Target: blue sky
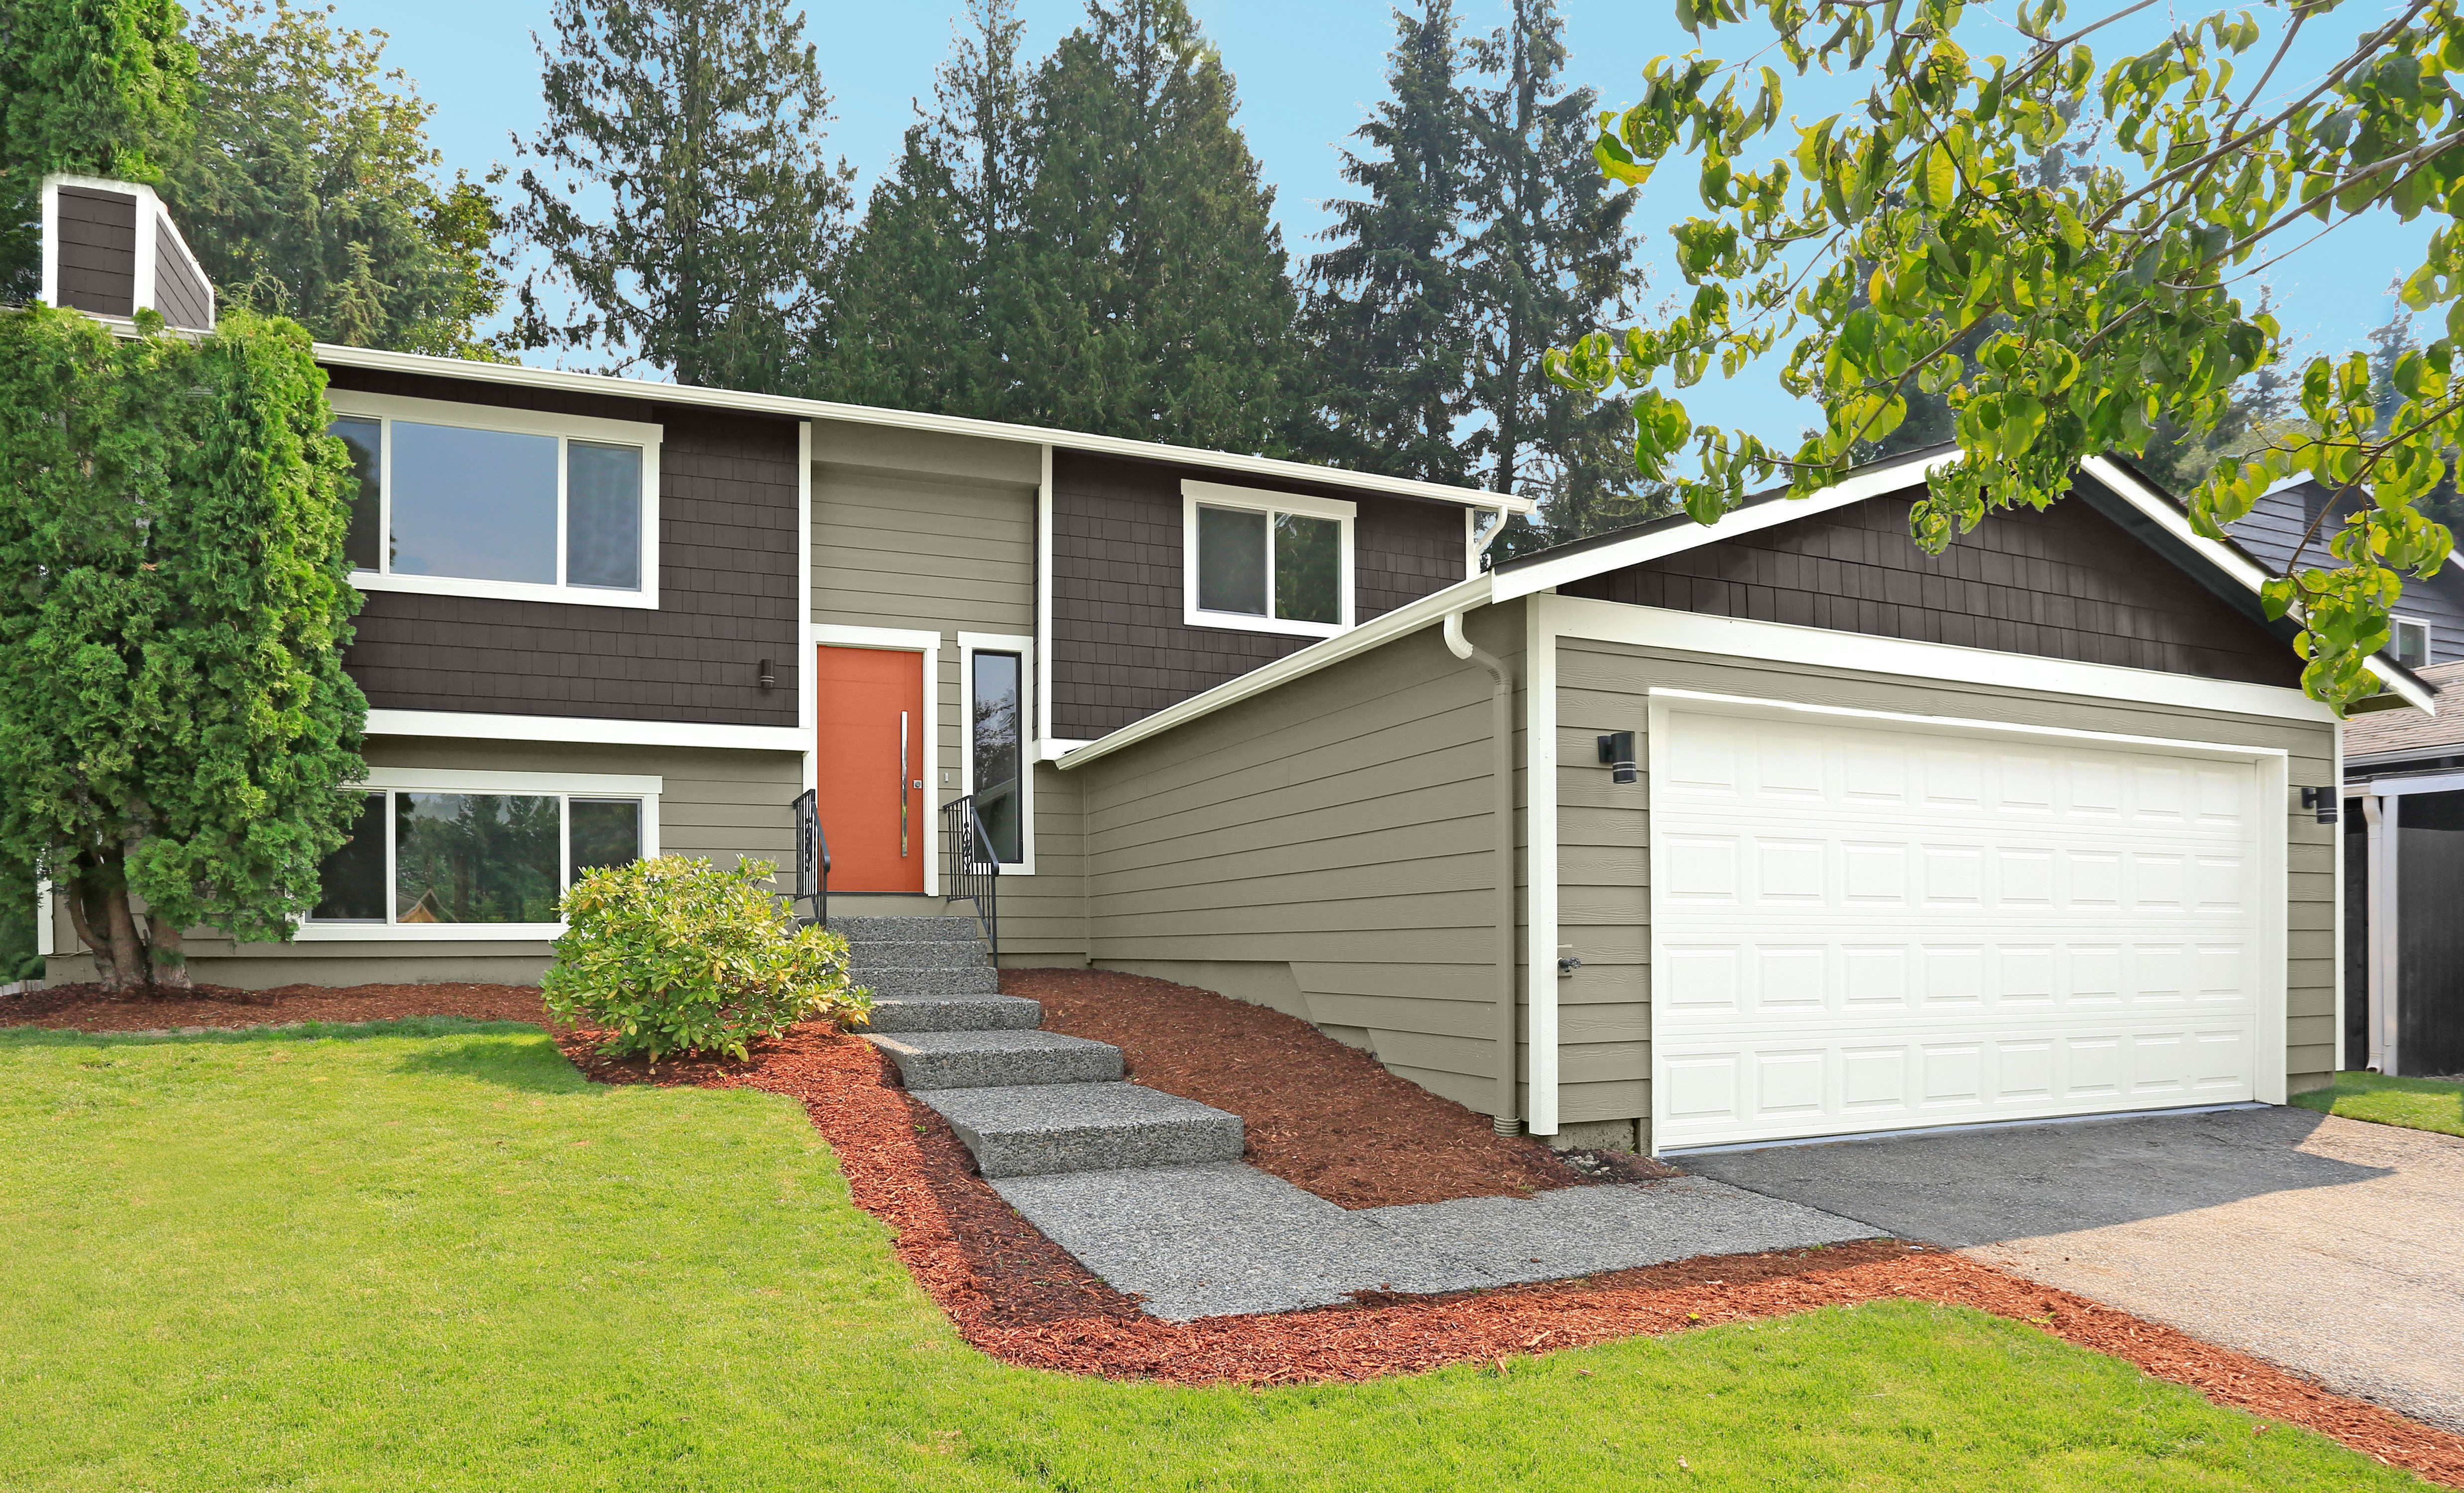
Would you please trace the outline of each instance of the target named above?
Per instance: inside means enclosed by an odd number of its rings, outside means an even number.
[[[1393,20],[1383,0],[1195,0],[1192,6],[1238,80],[1242,125],[1277,196],[1287,245],[1301,255],[1327,220],[1322,202],[1343,194],[1336,150],[1381,96]],[[542,116],[532,31],[548,31],[548,0],[336,0],[339,22],[389,33],[388,56],[438,108],[431,134],[448,165],[479,172],[512,155],[509,135],[535,131]],[[860,4],[825,0],[806,6],[807,28],[837,105],[829,147],[860,171],[859,196],[894,157],[915,96],[929,96],[932,70],[948,54],[958,0]],[[2343,351],[2388,316],[2387,280],[2419,257],[2427,225],[2356,224],[2269,274],[2286,325],[2306,338],[2298,354]],[[1668,0],[1564,0],[1572,76],[1614,104],[1629,98],[1646,60],[1687,49]],[[1685,396],[1699,422],[1741,425],[1771,437],[1790,437],[1806,422],[1802,409],[1776,387],[1768,369],[1751,369],[1725,385],[1710,380]],[[1658,296],[1681,286],[1661,265],[1667,226],[1689,212],[1691,172],[1668,171],[1650,187],[1636,215]],[[1021,0],[1030,56],[1040,56],[1084,14],[1081,0]],[[1851,95],[1844,82],[1822,79],[1793,85],[1791,109],[1810,121],[1841,106]],[[1503,0],[1458,0],[1468,30],[1487,31],[1503,21]],[[2381,4],[2340,8],[2332,31],[2340,39],[2375,21]],[[1961,30],[1975,50],[2019,50],[2015,38],[1969,37],[1974,21]],[[1743,50],[1744,33],[1714,37],[1713,55]]]

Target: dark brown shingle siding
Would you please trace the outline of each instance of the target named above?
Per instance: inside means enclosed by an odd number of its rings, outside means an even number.
[[[1921,553],[1907,536],[1905,496],[1894,494],[1567,584],[1564,594],[1652,606],[2212,678],[2283,686],[2298,685],[2299,666],[2288,646],[2075,496],[2040,513],[2025,510],[1996,513],[1937,558]]]
[[[98,315],[124,317],[133,315],[136,261],[137,200],[134,195],[63,186],[56,190],[57,290],[60,305]]]
[[[661,424],[666,431],[660,453],[660,597],[657,610],[381,592],[369,593],[346,664],[375,707],[722,724],[794,726],[797,722],[797,427],[793,421],[744,417],[691,406],[339,368],[328,370],[336,388]],[[772,659],[778,688],[758,689],[758,663]]]
[[[1184,626],[1181,477],[1221,481],[1221,473],[1181,471],[1169,466],[1058,451],[1054,453],[1052,650],[1053,731],[1063,738],[1092,739],[1299,649],[1311,639]],[[1361,623],[1464,579],[1463,509],[1340,489],[1292,486],[1287,490],[1355,502],[1355,621]]]

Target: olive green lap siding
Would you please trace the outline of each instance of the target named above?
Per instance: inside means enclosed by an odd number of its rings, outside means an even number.
[[[817,624],[926,632],[939,639],[935,694],[936,764],[928,801],[936,806],[958,796],[965,782],[970,714],[957,641],[959,631],[1027,638],[1035,633],[1037,488],[1041,465],[1039,447],[817,421],[814,433],[811,619]],[[1083,964],[1085,950],[1083,883],[1077,861],[1076,788],[1048,767],[1038,770],[1033,786],[1034,875],[1005,869],[1001,888],[1003,961],[1009,963]]]
[[[1585,960],[1573,978],[1559,981],[1561,1114],[1567,1122],[1635,1117],[1649,1125],[1648,691],[1655,686],[1819,705],[2286,750],[2292,784],[2333,781],[2334,728],[2326,723],[2285,721],[2207,710],[2097,700],[2012,688],[1916,681],[1895,676],[1711,657],[1566,637],[1558,641],[1559,938]],[[2292,1092],[2327,1084],[2334,1068],[2334,828],[2288,807],[2288,1081]],[[1646,780],[1617,786],[1596,763],[1596,735],[1635,731]]]
[[[1495,900],[1488,675],[1450,655],[1430,627],[1064,775],[1084,780],[1090,952],[1097,965],[1162,976],[1280,1007],[1375,1053],[1390,1069],[1484,1112],[1495,1105]],[[1518,604],[1472,613],[1472,638],[1520,670],[1523,610]]]
[[[372,767],[661,777],[657,841],[662,853],[705,857],[726,867],[748,856],[781,867],[781,889],[788,889],[794,858],[792,802],[802,786],[802,758],[790,753],[382,737],[370,739],[363,754]],[[189,935],[190,967],[197,980],[244,988],[265,988],[293,983],[342,984],[452,980],[535,983],[549,960],[548,941],[426,940],[378,937],[367,940],[237,944],[209,929]],[[50,961],[52,979],[90,978],[92,958],[81,954]],[[63,909],[55,917],[55,950],[79,948]]]

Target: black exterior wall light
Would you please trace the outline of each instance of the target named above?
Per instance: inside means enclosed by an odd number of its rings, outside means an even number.
[[[1636,735],[1630,731],[1599,735],[1597,738],[1598,761],[1611,767],[1613,782],[1619,784],[1635,783],[1639,777],[1636,756]]]

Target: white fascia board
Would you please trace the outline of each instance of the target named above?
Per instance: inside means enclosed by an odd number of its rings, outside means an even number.
[[[2157,671],[1575,598],[1554,596],[1544,599],[1555,634],[1670,650],[1786,662],[1826,669],[1908,676],[1912,679],[2005,687],[2085,697],[2218,711],[2259,717],[2330,723],[2336,719],[2330,708],[2291,688],[2202,678]]]
[[[2092,456],[2083,461],[2080,468],[2211,563],[2256,595],[2273,575],[2238,550],[2197,534],[2182,508],[2106,457]],[[2425,713],[2435,715],[2434,694],[2409,680],[2385,659],[2375,655],[2366,662],[2369,670],[2393,692]]]
[[[364,733],[370,736],[400,736],[676,748],[699,748],[803,752],[808,743],[805,734],[795,728],[625,720],[620,719],[384,709],[369,710]]]
[[[1228,706],[1380,646],[1396,638],[1440,622],[1446,613],[1485,604],[1490,601],[1490,573],[1485,573],[1417,601],[1337,636],[1322,641],[1156,713],[1084,746],[1066,752],[1056,758],[1063,771],[1070,770]]]
[[[1923,483],[1934,469],[1959,458],[1954,450],[1919,461],[1902,462],[1857,473],[1803,498],[1774,498],[1731,511],[1710,525],[1675,525],[1625,540],[1507,570],[1499,576],[1493,601],[1503,602],[1728,538],[1783,525]]]
[[[1037,760],[1045,762],[1056,762],[1067,754],[1094,744],[1089,739],[1047,738],[1038,743]]]
[[[1038,445],[1148,461],[1163,461],[1281,481],[1340,487],[1524,514],[1535,506],[1531,498],[1391,477],[1306,463],[976,419],[545,369],[320,343],[314,349],[319,362],[340,366],[705,406],[805,419],[837,421]]]
[[[2383,797],[2464,790],[2464,773],[2447,772],[2411,776],[2403,775],[2379,778],[2360,776],[2344,780],[2341,788],[2343,793]]]

